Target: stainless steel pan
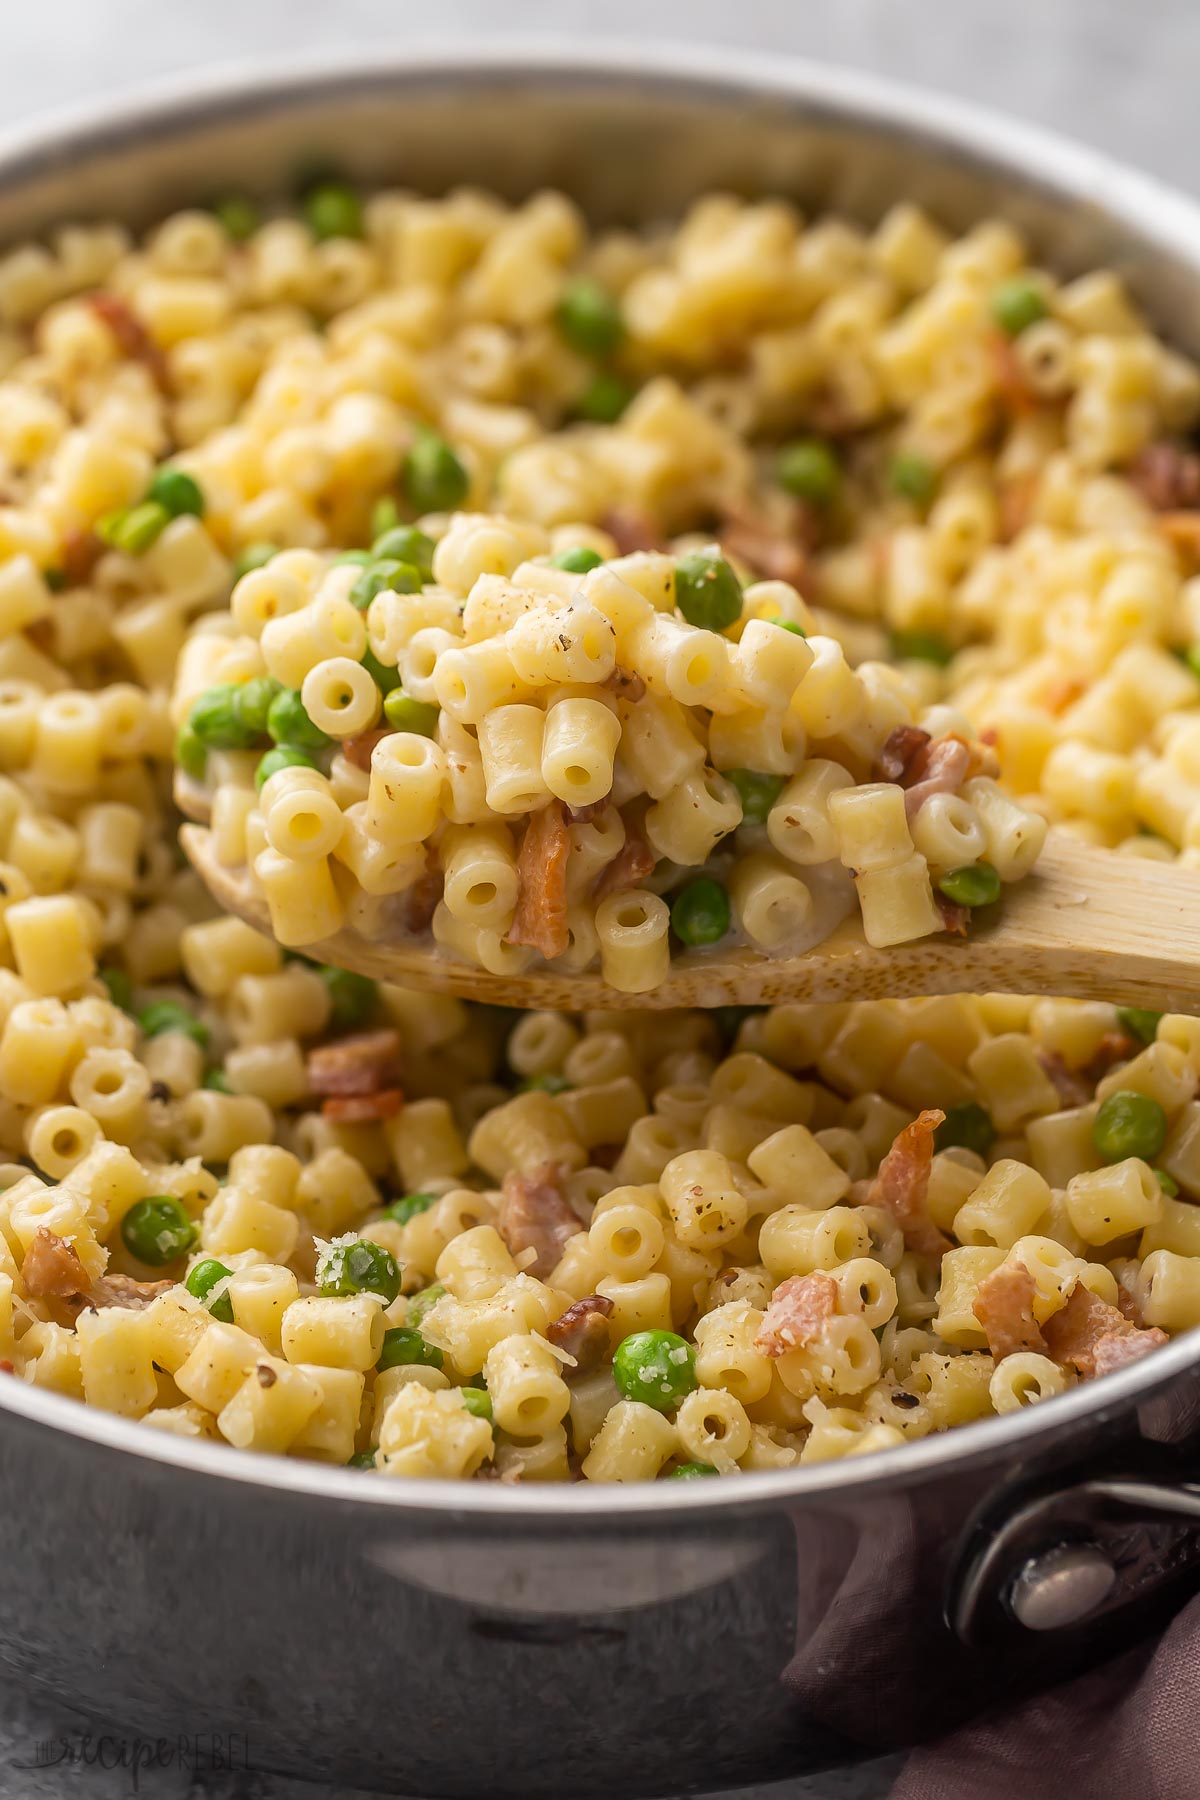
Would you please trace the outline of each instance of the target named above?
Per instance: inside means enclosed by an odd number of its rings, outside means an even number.
[[[877,1457],[728,1482],[608,1489],[412,1484],[175,1441],[10,1381],[0,1382],[0,1662],[78,1705],[143,1734],[242,1733],[258,1766],[404,1794],[463,1796],[644,1796],[780,1777],[910,1742],[1013,1694],[1053,1681],[1148,1629],[1197,1582],[1200,1555],[1200,1372],[1188,1337],[1143,1362],[1040,1408]],[[433,192],[464,179],[516,195],[561,183],[600,221],[660,218],[711,186],[784,194],[870,219],[902,195],[930,205],[953,227],[997,211],[1020,223],[1056,267],[1120,266],[1166,332],[1200,350],[1200,211],[1157,185],[1043,134],[857,76],[783,62],[640,50],[635,54],[387,57],[179,85],[146,102],[68,118],[0,139],[0,239],[87,212],[138,221],[236,184],[270,192],[315,158]]]

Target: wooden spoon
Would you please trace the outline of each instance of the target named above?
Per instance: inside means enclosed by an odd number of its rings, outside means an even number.
[[[322,942],[304,946],[304,955],[386,982],[520,1008],[561,1010],[707,1007],[731,1003],[831,1002],[975,992],[1077,996],[1176,1012],[1200,1008],[1200,875],[1177,865],[1118,855],[1052,832],[1033,875],[1006,890],[1002,902],[977,914],[967,939],[941,935],[882,949],[867,946],[857,917],[847,920],[830,938],[800,956],[772,960],[747,949],[688,953],[673,959],[668,977],[652,991],[634,994],[615,991],[596,973],[569,975],[547,968],[513,976],[496,975],[446,956],[431,942],[368,940],[349,928]],[[269,909],[242,869],[232,870],[217,862],[208,830],[186,825],[179,833],[185,852],[221,907],[270,935]],[[199,797],[176,788],[182,809],[197,817]]]

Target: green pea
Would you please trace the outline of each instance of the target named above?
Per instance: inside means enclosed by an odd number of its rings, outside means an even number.
[[[402,1225],[435,1205],[440,1196],[434,1193],[422,1192],[413,1192],[398,1198],[387,1205],[384,1209],[384,1217]]]
[[[148,492],[148,499],[160,505],[173,518],[187,515],[203,518],[205,510],[205,498],[199,483],[190,475],[178,468],[161,467],[154,474]]]
[[[911,452],[900,452],[893,457],[888,467],[888,479],[893,492],[920,507],[924,507],[933,499],[939,484],[939,473],[927,459]]]
[[[553,1095],[571,1090],[573,1084],[563,1075],[552,1072],[546,1072],[525,1079],[518,1084],[518,1092],[542,1091]]]
[[[740,617],[742,609],[742,590],[737,577],[729,563],[718,552],[701,550],[688,553],[677,563],[675,573],[675,599],[677,608],[687,622],[698,627],[718,632],[725,629]]]
[[[260,791],[273,774],[287,767],[316,767],[316,763],[310,754],[293,746],[279,745],[264,754],[259,761],[255,774],[255,787]]]
[[[586,546],[574,546],[549,558],[549,565],[581,576],[602,565],[603,559],[599,553]]]
[[[1161,1012],[1148,1009],[1122,1007],[1117,1010],[1117,1021],[1124,1031],[1130,1036],[1147,1045],[1155,1041],[1158,1025],[1163,1016]]]
[[[107,515],[96,523],[97,534],[115,550],[130,556],[139,556],[150,548],[170,522],[170,515],[165,507],[156,501],[148,500],[125,510]]]
[[[1180,1191],[1178,1183],[1167,1171],[1161,1168],[1154,1168],[1154,1173],[1161,1189],[1169,1197],[1176,1197]]]
[[[1193,674],[1200,678],[1200,641],[1191,645],[1181,652],[1182,658]]]
[[[386,591],[415,594],[421,592],[422,582],[420,572],[413,565],[389,559],[370,562],[349,590],[349,599],[358,610],[365,611],[379,592]]]
[[[416,1294],[409,1297],[407,1301],[407,1319],[410,1324],[417,1325],[425,1315],[448,1292],[442,1283],[433,1283]]]
[[[374,537],[371,549],[372,556],[378,560],[395,561],[416,569],[424,581],[431,581],[436,544],[434,539],[414,525],[395,523],[390,528]]]
[[[207,759],[207,749],[189,723],[185,723],[177,733],[174,750],[175,761],[184,773],[196,780],[202,780],[205,775]]]
[[[427,737],[433,737],[440,715],[439,708],[434,704],[417,700],[404,693],[401,688],[397,687],[386,695],[383,704],[384,717],[395,730],[413,733]]]
[[[212,211],[230,238],[236,242],[245,242],[254,235],[260,225],[260,214],[256,205],[244,195],[232,194],[213,203]]]
[[[61,569],[52,568],[43,570],[42,577],[48,589],[53,593],[64,592],[68,585],[68,580],[65,571]]]
[[[279,681],[267,676],[253,678],[235,689],[231,700],[235,718],[248,736],[259,738],[268,735],[268,718],[271,705],[282,689]]]
[[[304,199],[303,206],[304,216],[315,238],[319,241],[337,237],[356,238],[363,234],[363,212],[361,199],[349,185],[342,181],[326,180],[311,189]]]
[[[279,546],[269,542],[261,541],[243,547],[234,556],[232,571],[234,581],[240,580],[244,575],[264,566],[276,555],[280,553]]]
[[[797,622],[786,620],[780,617],[775,617],[768,621],[778,627],[802,638],[807,639],[808,635],[807,631]]]
[[[785,786],[785,777],[744,769],[724,770],[725,777],[737,791],[742,807],[742,823],[747,824],[763,824]]]
[[[369,1292],[378,1294],[388,1305],[398,1297],[400,1286],[400,1272],[394,1259],[386,1249],[367,1240],[357,1240],[349,1244],[334,1244],[318,1258],[316,1280],[319,1293],[324,1296],[340,1296]]]
[[[593,376],[576,400],[575,409],[577,418],[599,424],[614,424],[619,420],[634,398],[636,391],[634,386],[616,374],[608,371],[600,371]]]
[[[209,1304],[208,1295],[218,1282],[228,1279],[232,1272],[226,1265],[214,1258],[205,1258],[195,1264],[185,1278],[184,1285],[189,1293],[204,1302],[212,1317],[222,1322],[232,1323],[234,1317],[230,1297],[226,1289]]]
[[[840,463],[831,447],[820,439],[804,439],[787,445],[780,451],[776,465],[776,476],[780,485],[793,496],[819,507],[828,506],[836,497],[841,486],[842,473]]]
[[[891,632],[889,643],[891,659],[895,661],[913,660],[926,661],[941,666],[949,664],[955,653],[953,646],[937,632],[918,630],[904,630]]]
[[[276,744],[314,752],[327,748],[334,741],[312,722],[303,704],[299,691],[291,688],[281,688],[272,700],[267,713],[267,730]]]
[[[716,943],[728,932],[731,922],[731,908],[727,892],[720,883],[709,877],[699,877],[688,883],[674,899],[671,909],[671,924],[676,935],[684,945],[691,947],[707,946]]]
[[[361,567],[368,567],[373,560],[371,551],[363,549],[350,549],[339,553],[333,560],[333,566],[355,565]]]
[[[485,1388],[469,1386],[459,1389],[463,1407],[472,1415],[492,1421],[493,1417],[493,1410],[491,1398]]]
[[[360,659],[361,663],[385,697],[399,685],[400,677],[398,668],[383,664],[368,647]]]
[[[420,1365],[441,1369],[444,1359],[441,1349],[427,1342],[419,1331],[406,1327],[385,1330],[383,1345],[376,1367],[382,1372],[392,1368],[407,1365]]]
[[[450,445],[434,432],[424,430],[419,433],[404,459],[402,476],[405,493],[413,509],[421,514],[453,511],[462,505],[470,491],[470,476]]]
[[[747,1018],[758,1015],[768,1010],[764,1005],[726,1005],[709,1009],[712,1018],[726,1046],[732,1046],[736,1040],[742,1025]]]
[[[713,1465],[698,1461],[692,1461],[679,1464],[669,1472],[665,1479],[691,1479],[718,1475],[718,1471]]]
[[[1001,880],[995,868],[989,863],[983,861],[947,872],[940,878],[937,885],[941,893],[953,903],[973,908],[990,904],[998,900],[1001,890]]]
[[[991,1117],[983,1107],[974,1101],[947,1108],[945,1119],[935,1130],[934,1139],[935,1150],[940,1151],[954,1147],[965,1148],[985,1158],[997,1136]]]
[[[1109,1095],[1101,1104],[1093,1122],[1092,1139],[1095,1149],[1105,1162],[1114,1163],[1133,1156],[1150,1162],[1158,1153],[1166,1140],[1167,1128],[1166,1115],[1161,1105],[1151,1097],[1132,1090],[1120,1090]]]
[[[1049,308],[1043,294],[1035,284],[1026,277],[1017,276],[1003,282],[993,292],[991,298],[991,310],[994,321],[1007,336],[1016,338],[1031,325],[1047,316]]]
[[[556,309],[556,322],[565,341],[582,355],[601,357],[612,354],[625,332],[619,301],[598,282],[588,277],[581,277],[572,281],[565,290]]]
[[[374,541],[400,523],[400,512],[395,498],[388,494],[380,497],[372,506],[369,524],[369,537]]]
[[[229,1094],[233,1092],[231,1084],[223,1069],[214,1067],[206,1072],[202,1081],[202,1087],[208,1090]]]
[[[612,1372],[617,1387],[625,1398],[646,1404],[661,1412],[671,1412],[696,1386],[694,1350],[683,1338],[672,1332],[654,1329],[637,1332],[623,1339],[614,1352]]]
[[[111,1002],[125,1012],[132,1012],[133,1004],[133,983],[125,970],[108,964],[98,970],[99,977],[107,989]]]
[[[327,965],[317,965],[317,973],[327,986],[331,1001],[330,1025],[336,1030],[345,1031],[353,1030],[365,1024],[374,1012],[378,997],[378,987],[374,980],[355,972]]]
[[[176,1197],[162,1195],[138,1200],[125,1214],[121,1223],[121,1237],[130,1254],[145,1264],[158,1267],[171,1263],[191,1249],[198,1237],[198,1229]]]
[[[187,723],[195,737],[205,749],[244,749],[251,745],[256,734],[244,724],[237,711],[237,687],[233,684],[221,684],[200,695],[190,708]]]
[[[351,1457],[345,1467],[363,1470],[377,1470],[376,1453],[373,1449],[356,1453]]]
[[[144,1036],[150,1038],[174,1031],[182,1032],[190,1037],[202,1048],[207,1048],[210,1036],[209,1029],[185,1006],[175,1000],[166,999],[150,1003],[137,1016],[138,1023]]]

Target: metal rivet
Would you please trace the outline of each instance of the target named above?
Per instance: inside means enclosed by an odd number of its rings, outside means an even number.
[[[1095,1612],[1111,1592],[1117,1575],[1106,1553],[1092,1545],[1060,1545],[1030,1558],[1016,1578],[1010,1591],[1009,1606],[1018,1622],[1031,1631],[1051,1631],[1077,1623]]]

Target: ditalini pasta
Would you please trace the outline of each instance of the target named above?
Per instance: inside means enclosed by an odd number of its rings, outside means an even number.
[[[671,230],[591,236],[561,195],[508,208],[472,190],[434,201],[323,184],[296,214],[260,218],[246,201],[174,215],[136,244],[117,226],[69,227],[0,258],[0,1373],[173,1433],[403,1476],[607,1481],[734,1474],[844,1456],[1054,1399],[1200,1323],[1200,1023],[1093,1003],[988,997],[713,1012],[514,1016],[324,968],[301,953],[335,929],[429,931],[447,954],[506,969],[539,957],[645,991],[677,950],[743,941],[770,955],[803,948],[855,911],[876,944],[956,927],[1032,866],[1047,822],[1129,855],[1200,856],[1200,462],[1187,441],[1200,409],[1197,371],[1157,340],[1113,274],[1057,283],[998,220],[954,240],[909,207],[867,229],[713,195]],[[176,852],[175,769],[209,793],[217,854],[252,869],[276,921],[273,941],[222,915]]]

